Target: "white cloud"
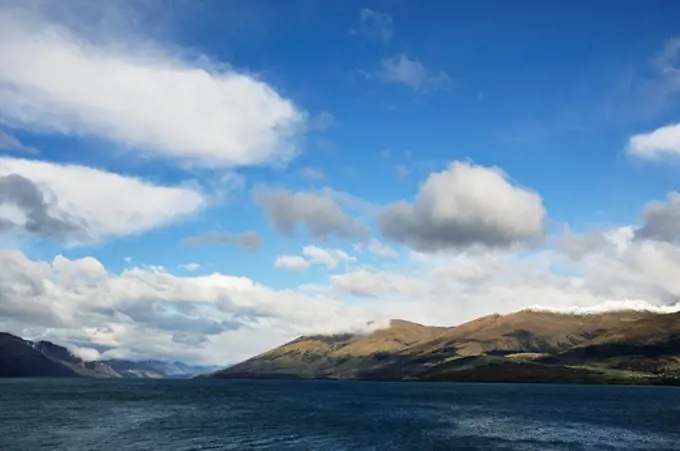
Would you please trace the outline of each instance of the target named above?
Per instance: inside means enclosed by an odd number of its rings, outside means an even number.
[[[329,277],[328,284],[275,290],[244,277],[218,273],[202,276],[178,277],[159,267],[132,268],[119,274],[111,273],[92,256],[74,261],[58,255],[52,262],[31,261],[18,251],[0,251],[0,329],[31,337],[46,338],[81,348],[98,350],[106,357],[141,358],[161,357],[200,362],[226,364],[245,358],[303,334],[366,330],[368,321],[383,323],[387,318],[402,318],[428,324],[453,325],[491,313],[508,313],[527,308],[581,313],[629,308],[666,312],[680,309],[680,247],[664,242],[635,239],[633,227],[603,231],[603,243],[588,252],[568,255],[549,249],[519,255],[506,250],[449,254],[411,254],[411,258],[394,261],[379,268],[358,267]],[[307,255],[326,255],[316,250],[307,250]]]
[[[460,162],[453,162],[446,171],[431,174],[421,187],[414,203],[400,202],[387,207],[380,213],[379,224],[380,230],[384,236],[404,243],[420,251],[435,251],[443,249],[476,245],[493,246],[506,246],[521,241],[542,238],[546,213],[539,195],[527,189],[510,185],[506,176],[500,169],[483,167]]]
[[[13,158],[0,158],[0,176],[18,175],[28,180],[41,189],[47,199],[48,212],[56,218],[79,223],[85,231],[86,241],[136,234],[185,218],[195,213],[205,206],[206,201],[200,193],[188,188],[159,186],[141,180],[83,166],[67,165]]]
[[[356,258],[347,254],[345,251],[338,249],[326,249],[315,246],[307,246],[303,248],[302,254],[307,257],[309,262],[312,264],[319,264],[323,265],[329,269],[336,269],[341,262],[356,262]]]
[[[320,265],[324,266],[328,269],[336,269],[342,263],[348,263],[357,262],[356,257],[351,256],[341,249],[326,249],[315,246],[307,246],[303,248],[301,256],[286,255],[277,257],[275,261],[275,267],[279,268],[299,271],[304,270],[313,265]]]
[[[178,277],[160,268],[135,268],[116,274],[107,271],[102,264],[92,257],[76,260],[58,256],[51,263],[31,261],[18,251],[0,251],[0,330],[8,330],[26,336],[37,336],[54,339],[65,344],[73,343],[82,348],[105,349],[102,353],[105,358],[120,356],[136,358],[165,357],[212,363],[226,363],[249,356],[243,353],[258,352],[301,334],[365,329],[370,316],[321,293],[313,295],[293,290],[273,290],[246,278],[216,273],[204,276]],[[222,346],[227,341],[231,347]]]
[[[254,76],[202,55],[194,58],[152,42],[144,42],[141,37],[108,39],[99,36],[97,41],[46,19],[33,11],[13,9],[5,5],[0,8],[0,101],[4,120],[31,130],[44,130],[70,135],[93,134],[140,150],[144,153],[209,167],[249,165],[288,161],[297,151],[298,134],[303,130],[305,116],[292,101],[283,97],[269,85]]]
[[[680,124],[674,124],[659,128],[649,133],[634,135],[629,139],[628,148],[628,153],[633,156],[645,159],[657,159],[666,156],[680,156]]]
[[[353,246],[357,253],[362,253],[365,247],[371,254],[383,258],[396,258],[400,255],[398,251],[392,247],[385,244],[375,238],[371,238],[367,244],[363,243],[355,243]]]
[[[310,264],[310,262],[300,256],[286,255],[276,257],[274,265],[276,268],[300,271],[304,270],[308,268]]]
[[[189,263],[181,265],[179,267],[184,269],[190,272],[193,272],[199,269],[200,268],[200,264],[196,263]]]
[[[449,75],[442,71],[437,74],[433,74],[418,60],[409,59],[406,55],[402,54],[389,58],[382,59],[382,67],[379,75],[386,81],[405,85],[416,90],[438,89],[450,81]]]

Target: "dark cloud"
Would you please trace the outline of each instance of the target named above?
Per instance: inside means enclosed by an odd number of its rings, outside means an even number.
[[[639,239],[650,239],[658,241],[663,241],[671,243],[680,243],[680,193],[673,192],[668,195],[668,202],[660,202],[656,201],[648,203],[642,211],[643,225],[635,231],[635,237]]]
[[[264,208],[268,221],[273,228],[284,235],[292,236],[297,229],[304,226],[314,238],[326,239],[333,235],[344,238],[366,238],[370,233],[366,226],[343,211],[337,201],[328,193],[293,193],[284,189],[259,190],[254,193],[254,202]]]
[[[5,213],[4,217],[0,215],[0,232],[20,228],[29,233],[44,237],[61,241],[80,240],[85,238],[87,234],[83,224],[65,216],[59,217],[54,216],[42,190],[30,180],[17,174],[12,174],[0,177],[0,205],[14,206],[25,216],[25,220],[20,220]]]
[[[189,246],[195,246],[215,244],[219,244],[234,245],[242,247],[250,252],[256,252],[261,248],[263,241],[258,233],[250,231],[236,234],[225,232],[213,233],[204,235],[187,237],[182,240],[182,244]]]

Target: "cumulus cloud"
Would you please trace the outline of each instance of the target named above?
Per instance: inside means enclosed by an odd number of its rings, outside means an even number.
[[[219,232],[203,235],[186,237],[182,240],[182,244],[189,246],[197,246],[215,244],[223,244],[240,246],[250,252],[256,252],[261,248],[263,241],[261,237],[258,233],[251,231],[240,233]]]
[[[635,135],[630,138],[628,144],[628,153],[633,156],[640,158],[654,160],[665,156],[680,157],[680,124],[674,124],[659,128],[648,133]]]
[[[430,175],[421,188],[413,203],[400,202],[389,206],[382,210],[379,216],[379,227],[382,234],[386,237],[406,244],[417,250],[428,252],[477,245],[493,247],[507,246],[517,242],[541,238],[544,232],[545,210],[539,195],[527,189],[511,185],[506,176],[500,169],[483,167],[455,161],[444,171]]]
[[[195,213],[205,206],[206,201],[200,193],[188,188],[159,186],[137,179],[78,165],[61,165],[52,163],[13,158],[0,158],[0,176],[3,180],[0,219],[2,223],[24,228],[28,232],[72,242],[94,241],[139,233],[185,218]]]
[[[411,59],[403,54],[383,59],[381,70],[378,75],[384,80],[388,82],[402,84],[416,90],[438,89],[450,81],[448,74],[442,71],[436,74],[434,74],[429,70],[419,61],[415,59]]]
[[[358,27],[350,29],[350,35],[355,36],[361,36],[367,39],[375,40],[387,43],[391,40],[393,33],[393,19],[391,15],[366,8],[360,11],[359,22]]]
[[[39,154],[38,150],[30,146],[25,145],[19,141],[16,137],[0,129],[0,150],[4,150],[24,153],[31,154]]]
[[[673,192],[668,195],[668,200],[665,202],[652,201],[645,206],[642,212],[643,220],[643,225],[636,232],[636,237],[643,239],[650,239],[680,244],[680,193]]]
[[[3,106],[3,119],[18,127],[70,135],[95,135],[152,155],[208,167],[238,166],[285,162],[296,154],[298,138],[304,127],[305,115],[291,100],[284,97],[271,86],[253,75],[202,55],[188,56],[188,52],[175,50],[156,42],[145,42],[140,35],[127,40],[123,33],[97,36],[96,40],[56,22],[49,20],[35,8],[10,7],[5,3],[0,8],[0,102]]]
[[[353,218],[344,211],[340,204],[343,199],[336,200],[330,192],[294,192],[284,189],[260,189],[255,191],[253,198],[255,203],[263,208],[268,221],[273,228],[284,235],[292,236],[298,228],[305,227],[313,238],[326,239],[333,235],[343,238],[363,238],[369,235],[369,229],[358,220]]]

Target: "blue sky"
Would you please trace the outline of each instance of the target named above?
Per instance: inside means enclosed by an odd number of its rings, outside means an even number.
[[[365,322],[399,316],[419,321],[452,324],[480,315],[538,305],[557,309],[636,304],[669,309],[680,295],[678,284],[651,269],[680,266],[680,197],[676,198],[680,133],[680,33],[677,2],[540,2],[293,1],[152,1],[46,3],[2,0],[0,4],[0,229],[5,262],[16,270],[4,280],[11,285],[0,327],[26,335],[44,336],[75,345],[84,355],[158,356],[219,363],[243,357],[301,333],[361,328]],[[16,283],[31,279],[39,292],[16,288]]]

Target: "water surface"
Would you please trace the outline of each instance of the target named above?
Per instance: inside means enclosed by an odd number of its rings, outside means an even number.
[[[265,449],[284,450],[680,450],[680,387],[610,387],[569,385],[428,383],[393,383],[306,381],[240,381],[206,380],[175,381],[66,379],[0,379],[0,451],[64,450],[73,451],[115,450],[130,451],[166,450],[171,451]]]

